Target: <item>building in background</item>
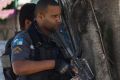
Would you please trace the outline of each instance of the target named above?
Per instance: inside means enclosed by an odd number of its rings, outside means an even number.
[[[29,3],[34,2],[34,3],[38,1],[39,0],[32,0],[34,1],[30,0],[0,0],[0,40],[7,40],[13,36],[16,31],[20,31],[19,23],[18,19],[19,13],[19,11],[22,5],[26,4],[24,3]]]

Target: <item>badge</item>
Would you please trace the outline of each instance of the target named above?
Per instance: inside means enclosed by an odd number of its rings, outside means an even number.
[[[15,47],[14,49],[13,47],[13,52],[15,53],[19,53],[23,50],[19,47]]]
[[[29,46],[31,47],[29,48],[34,49],[34,46],[32,45]]]

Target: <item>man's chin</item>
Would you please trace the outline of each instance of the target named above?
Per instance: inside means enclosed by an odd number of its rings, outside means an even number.
[[[57,29],[53,28],[48,30],[50,31],[48,32],[53,33],[57,31],[55,30]]]

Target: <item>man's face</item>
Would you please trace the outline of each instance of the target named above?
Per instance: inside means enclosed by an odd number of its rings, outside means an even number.
[[[53,31],[57,29],[58,29],[59,25],[60,27],[61,19],[61,10],[59,6],[48,6],[48,7],[43,15],[42,20],[41,20],[43,28],[49,31]]]

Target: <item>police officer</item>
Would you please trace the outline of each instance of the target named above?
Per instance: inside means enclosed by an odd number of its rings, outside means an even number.
[[[34,19],[34,15],[35,5],[34,3],[27,3],[25,4],[21,7],[19,17],[20,29],[23,31],[27,30],[31,24]],[[4,67],[3,70],[5,78],[5,80],[16,80],[16,76],[13,72],[12,67],[9,65],[11,65],[10,61],[7,61],[7,63],[9,66],[2,66]],[[9,39],[5,47],[5,54],[3,56],[3,60],[1,61],[3,61],[3,65],[6,64],[6,63],[4,63],[5,60],[6,62],[5,57],[6,55],[8,59],[6,60],[10,60],[11,52],[11,44],[14,38],[13,36],[11,39]]]
[[[20,10],[19,18],[19,22],[21,31],[25,31],[28,30],[28,29],[34,20],[35,17],[34,14],[36,4],[32,3],[27,3],[23,5]]]
[[[17,80],[69,80],[70,78],[68,73],[69,65],[69,60],[65,59],[60,49],[57,45],[49,36],[50,33],[58,29],[59,26],[61,21],[60,19],[61,11],[60,7],[56,1],[54,0],[39,0],[36,6],[35,13],[35,20],[32,24],[28,31],[24,31],[18,34],[15,38],[12,43],[12,64],[14,72],[18,76]]]

